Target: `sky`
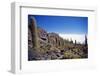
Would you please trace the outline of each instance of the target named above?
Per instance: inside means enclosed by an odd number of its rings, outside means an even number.
[[[31,18],[29,17],[34,17],[36,21],[37,25],[38,26],[44,29],[48,32],[53,32],[61,34],[87,34],[88,30],[88,17],[84,17],[70,16],[54,16],[40,15],[30,15],[27,17]]]
[[[89,35],[87,34],[88,32],[88,17],[83,17],[69,16],[53,16],[39,15],[29,15],[28,17],[29,19],[28,20],[31,18],[35,18],[37,25],[38,26],[42,28],[48,32],[54,32],[58,34],[60,34],[58,35],[64,39],[73,40],[74,43],[75,39],[78,43],[82,43],[83,44],[85,40],[85,35]]]

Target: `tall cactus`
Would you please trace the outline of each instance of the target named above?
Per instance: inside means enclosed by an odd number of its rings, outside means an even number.
[[[77,43],[75,39],[75,41],[75,46]]]
[[[87,36],[85,34],[85,46],[87,46]]]
[[[38,41],[37,28],[35,18],[33,17],[30,18],[30,22],[29,26],[31,31],[32,39],[33,48],[38,51],[38,46],[39,48]]]
[[[58,41],[57,37],[55,38],[56,44],[56,49],[58,46]]]

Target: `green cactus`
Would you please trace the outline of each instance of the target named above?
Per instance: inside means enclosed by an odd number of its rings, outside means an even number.
[[[87,46],[87,36],[85,34],[85,46]]]
[[[39,45],[38,44],[38,39],[37,28],[35,19],[32,17],[31,20],[31,22],[29,26],[30,26],[31,33],[32,37],[32,41],[33,47],[34,49],[38,50]]]
[[[75,39],[75,41],[75,46],[77,43]]]
[[[56,42],[56,48],[57,48],[59,43],[58,42],[58,38],[55,38]]]

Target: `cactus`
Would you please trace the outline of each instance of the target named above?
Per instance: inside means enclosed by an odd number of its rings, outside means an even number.
[[[75,41],[75,46],[77,43],[75,39]]]
[[[31,31],[32,39],[33,48],[36,50],[38,50],[39,45],[38,44],[38,40],[37,29],[36,22],[34,18],[32,17],[31,16],[30,21],[29,27]]]
[[[56,49],[58,46],[58,38],[57,37],[55,38],[56,44]]]
[[[87,46],[87,36],[85,34],[85,46]]]

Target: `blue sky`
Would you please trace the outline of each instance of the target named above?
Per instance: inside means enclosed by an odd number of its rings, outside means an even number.
[[[63,34],[87,34],[88,30],[88,17],[82,17],[68,16],[54,16],[40,15],[29,15],[28,18],[33,17],[36,19],[37,25],[38,26],[44,29],[48,32],[65,33]]]

